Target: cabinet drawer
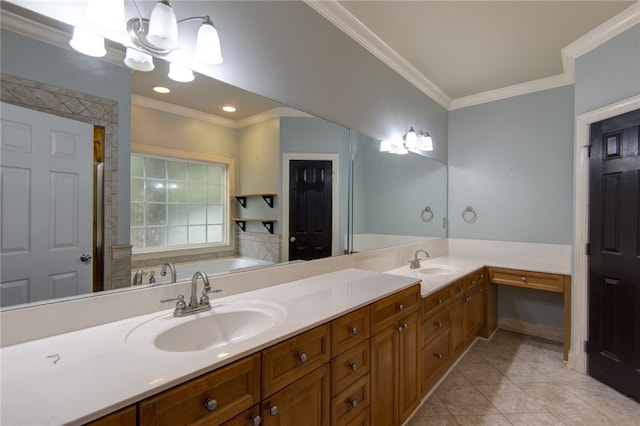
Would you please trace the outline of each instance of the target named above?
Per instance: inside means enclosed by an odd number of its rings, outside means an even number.
[[[140,424],[164,425],[187,424],[198,421],[208,424],[219,424],[232,418],[260,401],[260,354],[255,354],[222,368],[178,386],[141,402],[139,408]],[[217,404],[211,404],[207,409],[207,401],[215,400]]]
[[[268,396],[322,365],[330,360],[330,324],[325,324],[282,342],[264,350],[262,356],[263,384],[262,382],[263,397]]]
[[[120,410],[100,418],[89,423],[85,426],[136,426],[136,406],[134,405]]]
[[[393,324],[407,315],[415,311],[419,308],[420,298],[420,286],[416,285],[385,298],[371,305],[371,311],[372,333],[379,331]]]
[[[247,426],[260,423],[257,423],[260,418],[261,422],[260,411],[260,405],[255,405],[232,419],[224,423],[223,426]],[[192,426],[208,426],[212,424],[207,421],[203,421],[189,425]]]
[[[463,279],[459,279],[461,280],[456,281],[450,285],[452,296],[453,298],[461,297],[464,295],[465,289],[465,284]]]
[[[331,424],[343,426],[348,424],[361,413],[369,408],[370,400],[370,390],[369,377],[365,376],[347,388],[332,399],[331,410]]]
[[[423,310],[423,315],[424,317],[428,316],[437,310],[449,304],[451,297],[451,287],[447,286],[424,298],[422,302]]]
[[[563,293],[564,291],[564,279],[563,275],[527,271],[509,269],[497,268],[490,268],[490,280],[494,283],[535,289]]]
[[[443,333],[431,343],[422,349],[422,366],[423,382],[428,381],[431,376],[442,366],[446,365],[449,357],[450,341],[450,332],[448,331]]]
[[[426,318],[422,323],[422,346],[424,346],[434,339],[438,334],[444,330],[449,328],[450,324],[450,308]]]
[[[336,356],[348,349],[367,339],[370,335],[370,320],[369,307],[365,307],[334,320],[331,324],[331,341],[332,357]]]
[[[356,380],[368,374],[370,369],[370,356],[369,341],[364,341],[355,347],[349,350],[332,360],[331,364],[332,390],[331,394],[334,396]]]
[[[465,290],[468,290],[473,288],[479,284],[481,284],[484,279],[485,272],[483,268],[481,270],[471,273],[464,277],[462,280],[464,282]]]

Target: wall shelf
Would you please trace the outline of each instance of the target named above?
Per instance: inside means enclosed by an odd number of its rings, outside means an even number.
[[[246,222],[259,222],[263,224],[263,226],[267,229],[270,234],[273,234],[274,230],[273,228],[274,224],[278,220],[271,219],[267,219],[245,218],[231,218],[240,228],[244,233],[246,230]]]
[[[269,207],[272,208],[274,207],[274,197],[278,194],[266,193],[255,193],[257,194],[252,194],[236,195],[234,196],[239,204],[244,208],[246,208],[247,198],[252,197],[262,197]]]

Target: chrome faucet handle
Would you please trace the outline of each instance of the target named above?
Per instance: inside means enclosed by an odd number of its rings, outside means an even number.
[[[187,307],[185,300],[184,295],[179,295],[178,297],[174,298],[169,298],[161,299],[160,302],[165,303],[163,302],[177,301],[174,312],[174,314],[182,313]]]
[[[210,299],[208,296],[209,293],[218,293],[222,291],[223,290],[217,289],[210,290],[204,289],[203,288],[202,294],[200,300],[200,305],[205,305],[210,303]]]

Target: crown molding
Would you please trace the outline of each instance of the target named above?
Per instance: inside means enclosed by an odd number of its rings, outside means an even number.
[[[139,95],[131,94],[131,104],[138,106],[181,116],[186,118],[199,120],[213,124],[235,129],[239,129],[259,123],[273,118],[290,117],[305,117],[316,118],[313,116],[288,107],[277,107],[240,120],[234,120],[212,114],[162,101]]]
[[[311,7],[364,47],[412,84],[447,110],[453,110],[535,92],[573,84],[575,80],[575,59],[586,53],[640,22],[640,3],[636,3],[572,43],[561,50],[563,73],[557,75],[463,97],[452,99],[437,86],[410,64],[345,8],[339,4],[337,0],[303,0]]]
[[[335,0],[303,0],[308,5],[361,45],[371,53],[444,108],[449,109],[452,99],[436,85],[414,67],[345,8]]]

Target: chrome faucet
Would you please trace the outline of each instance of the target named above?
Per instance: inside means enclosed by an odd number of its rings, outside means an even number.
[[[194,273],[191,284],[191,295],[188,305],[185,301],[183,295],[178,296],[178,298],[161,300],[161,302],[166,302],[174,300],[178,300],[174,312],[174,316],[179,317],[206,311],[212,308],[208,294],[211,293],[216,293],[222,291],[216,289],[212,290],[207,275],[203,272],[199,271]],[[202,279],[204,286],[199,300],[197,294],[197,286],[198,278]]]
[[[162,276],[166,276],[167,272],[167,268],[169,268],[171,275],[171,283],[176,283],[177,281],[177,276],[175,267],[171,262],[167,262],[162,265],[162,266],[160,274]]]
[[[144,274],[143,269],[138,269],[134,275],[132,281],[132,285],[140,285],[142,284],[143,276]]]
[[[421,267],[420,262],[418,258],[418,254],[423,252],[426,256],[426,258],[425,259],[430,257],[429,253],[425,250],[421,249],[419,249],[415,252],[414,257],[414,259],[409,261],[410,263],[410,269],[417,269]]]

